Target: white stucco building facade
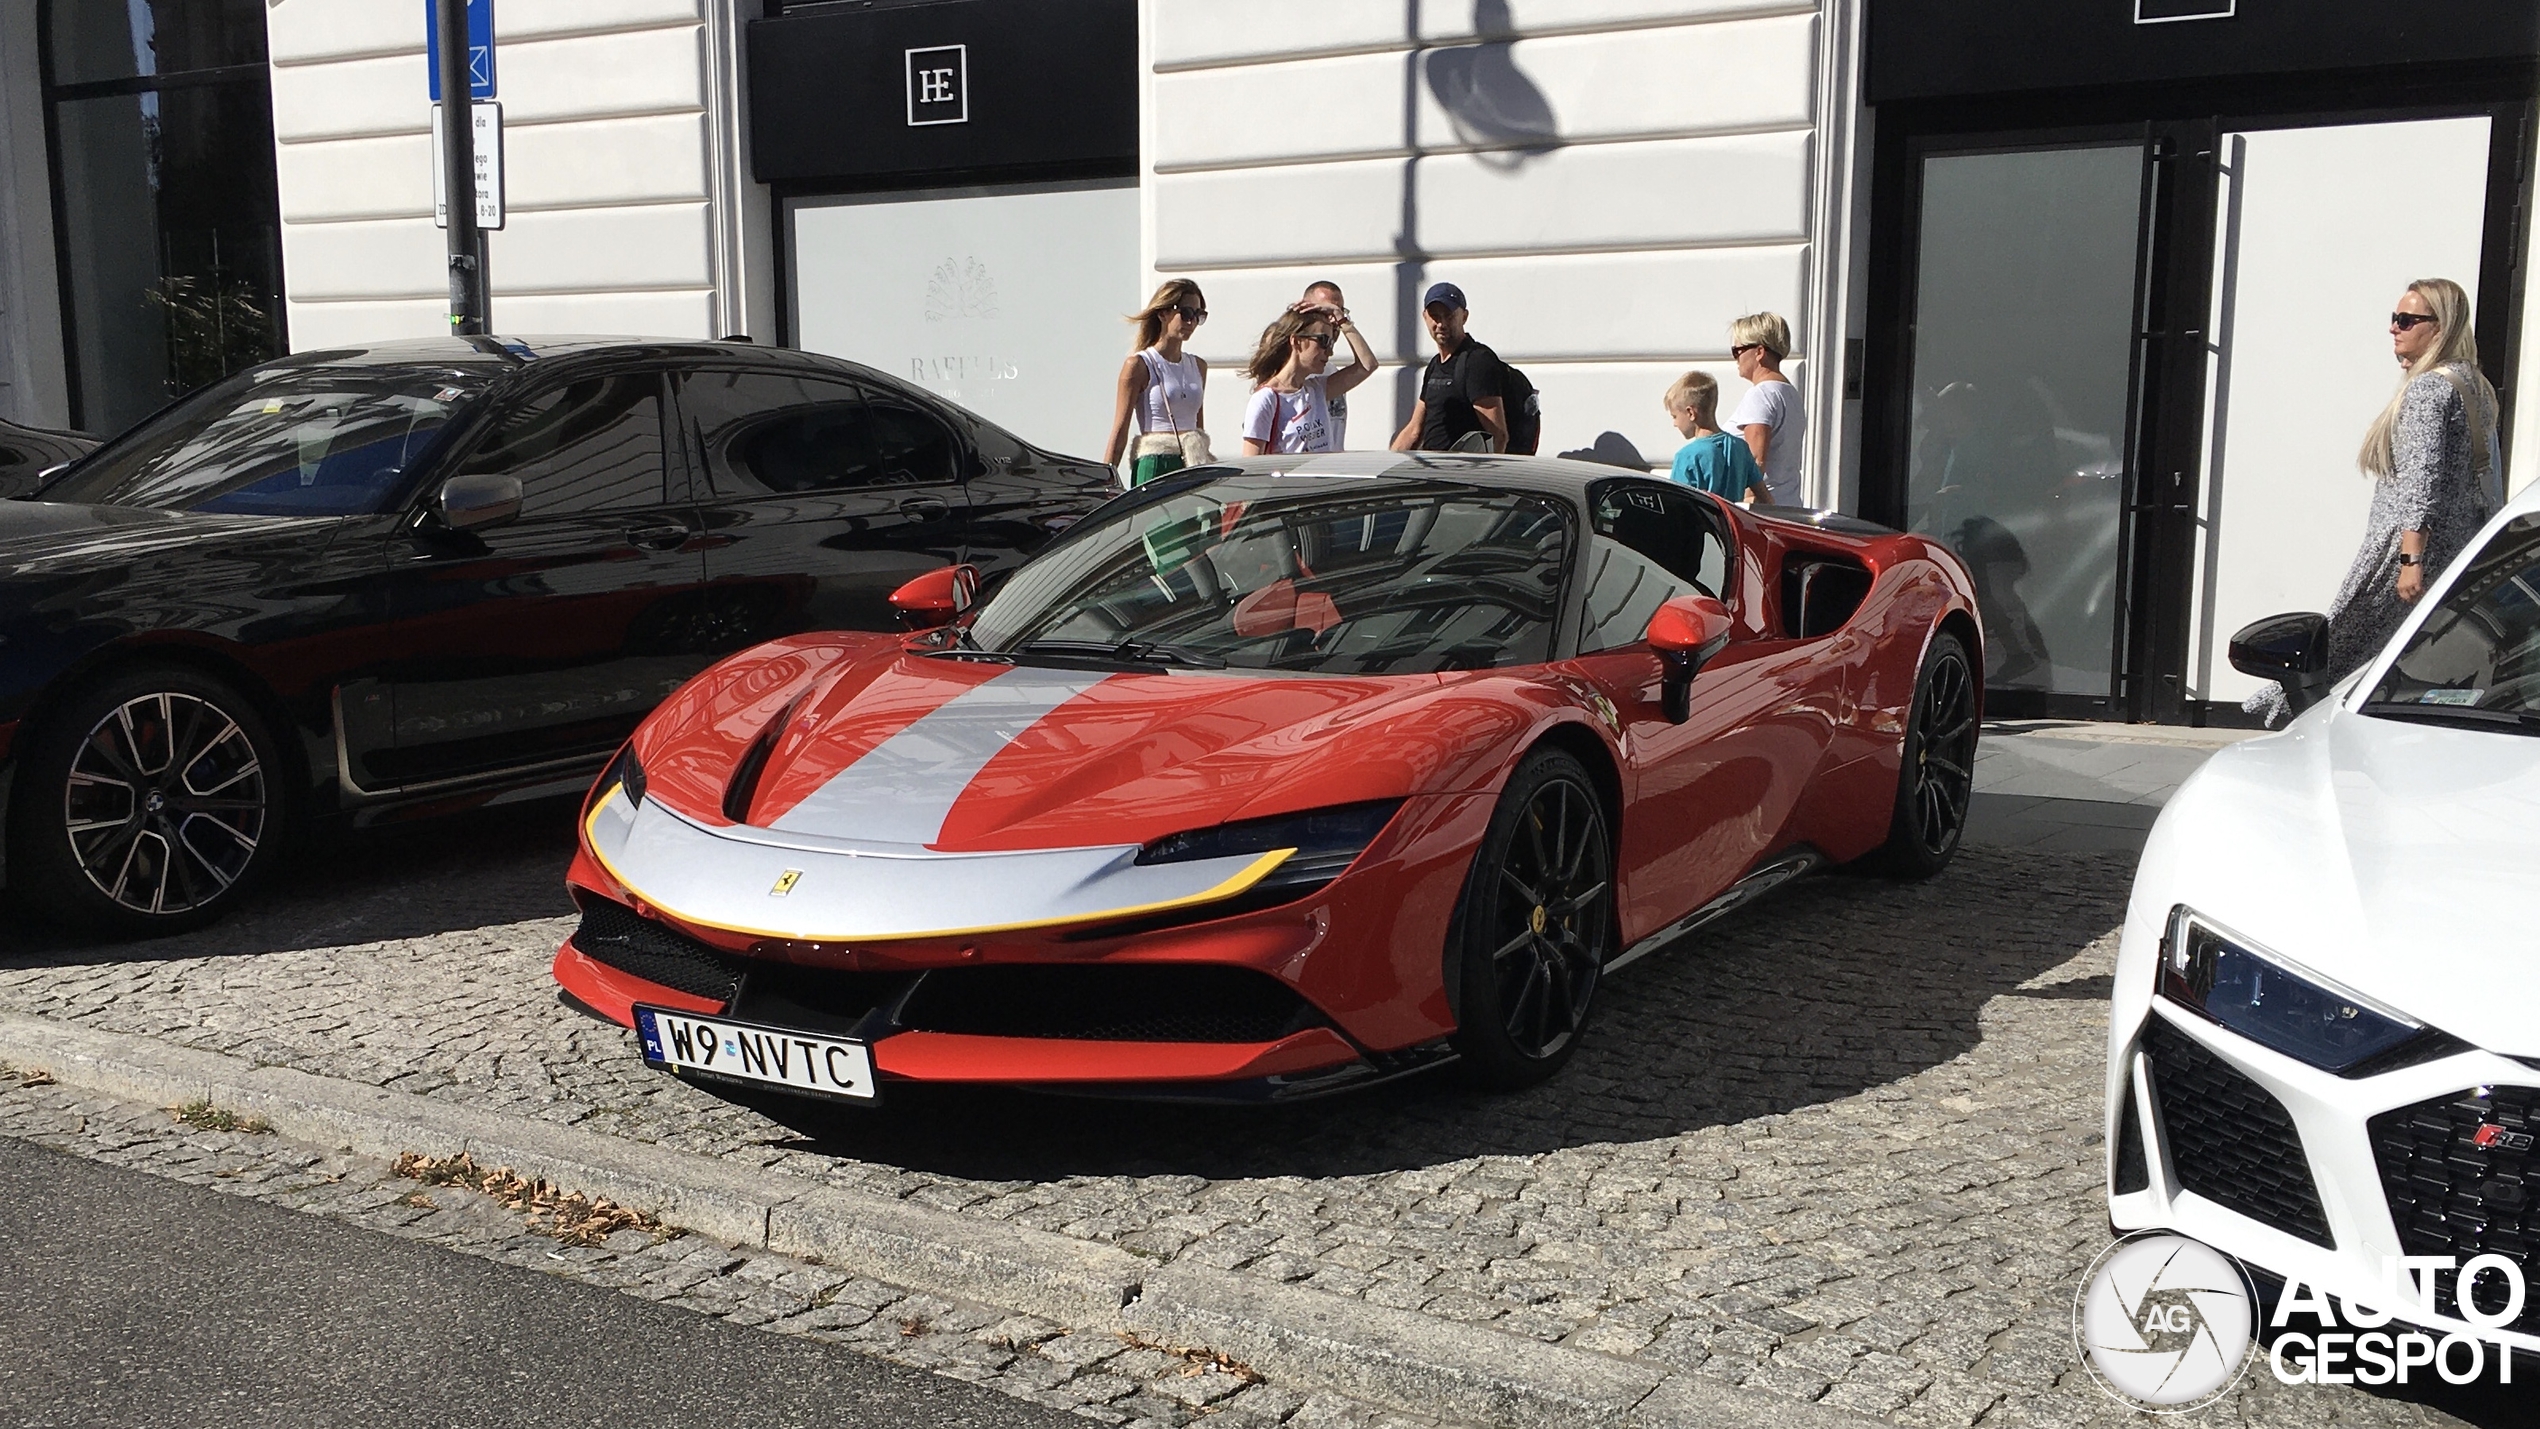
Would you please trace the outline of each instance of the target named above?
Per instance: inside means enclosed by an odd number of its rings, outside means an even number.
[[[1677,445],[1659,396],[1686,369],[1711,371],[1730,410],[1744,391],[1726,352],[1732,318],[1772,310],[1791,322],[1810,502],[1959,541],[1985,587],[1996,711],[2167,719],[2226,718],[2247,686],[2221,656],[2238,622],[2326,601],[2370,499],[2350,451],[2392,384],[2381,315],[2409,278],[2448,275],[2473,293],[2485,366],[2511,409],[2533,362],[2532,162],[2540,9],[2489,6],[2418,24],[2376,0],[2315,0],[2298,11],[2206,0],[1604,0],[855,0],[492,0],[508,221],[487,240],[494,329],[788,342],[871,363],[1065,451],[1100,447],[1132,309],[1165,277],[1200,282],[1213,316],[1199,336],[1222,451],[1248,394],[1238,371],[1262,326],[1314,280],[1338,281],[1389,371],[1351,398],[1350,446],[1380,447],[1408,413],[1426,343],[1417,295],[1441,279],[1469,294],[1472,330],[1538,386],[1545,453],[1591,448],[1663,465]],[[0,15],[0,418],[114,428],[199,380],[276,353],[447,331],[421,6],[370,0],[32,0]],[[2540,422],[2510,429],[2511,481],[2540,472]],[[216,301],[235,318],[211,352],[184,322]],[[919,57],[947,88],[920,114]]]

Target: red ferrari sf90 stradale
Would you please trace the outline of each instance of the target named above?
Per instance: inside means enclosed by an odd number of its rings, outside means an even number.
[[[975,604],[965,567],[922,575],[894,597],[920,633],[799,635],[726,659],[657,709],[592,791],[569,880],[583,919],[553,966],[571,997],[639,1034],[647,1061],[683,1072],[865,1100],[896,1079],[1255,1099],[1335,1089],[1453,1058],[1503,1088],[1547,1077],[1576,1049],[1605,974],[1768,888],[1827,861],[1928,877],[1955,853],[1968,807],[1980,701],[1980,638],[1969,577],[1940,544],[1820,512],[1743,509],[1662,480],[1558,460],[1368,454],[1257,458],[1179,473],[1113,500]]]

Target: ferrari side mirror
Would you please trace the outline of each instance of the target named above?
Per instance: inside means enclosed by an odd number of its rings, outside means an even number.
[[[454,476],[443,483],[433,506],[443,524],[454,530],[472,530],[511,520],[519,514],[523,497],[522,483],[515,475],[482,473]]]
[[[906,582],[888,597],[906,627],[913,630],[933,629],[949,623],[969,610],[975,601],[979,578],[976,566],[967,563],[932,569]]]
[[[2328,673],[2329,645],[2327,617],[2317,613],[2301,612],[2270,616],[2245,626],[2233,634],[2228,645],[2228,662],[2241,673],[2282,684],[2291,710],[2297,714],[2319,700],[2332,682]]]
[[[1698,671],[1727,645],[1735,621],[1722,601],[1704,594],[1689,594],[1665,601],[1651,617],[1645,639],[1665,665],[1662,683],[1662,713],[1672,723],[1683,723],[1690,716],[1690,687]]]

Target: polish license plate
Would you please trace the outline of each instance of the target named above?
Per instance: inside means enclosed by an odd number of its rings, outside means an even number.
[[[828,1096],[870,1101],[878,1096],[868,1045],[858,1041],[692,1015],[639,1005],[634,1010],[644,1061],[653,1067],[690,1070]]]

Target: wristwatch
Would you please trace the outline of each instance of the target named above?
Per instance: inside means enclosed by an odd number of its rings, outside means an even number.
[[[2397,565],[2404,567],[2422,566],[2421,556],[2404,552],[2400,552],[2397,558]]]

